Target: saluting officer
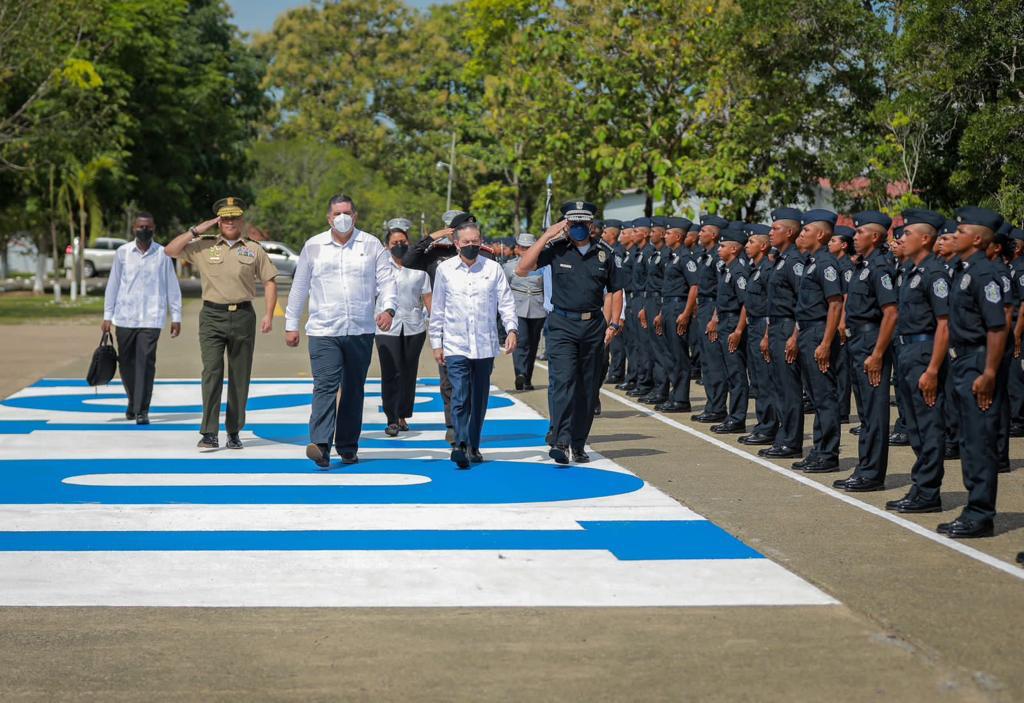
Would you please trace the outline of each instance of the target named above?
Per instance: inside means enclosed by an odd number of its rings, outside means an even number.
[[[245,413],[255,342],[256,315],[251,302],[256,295],[257,282],[264,284],[265,312],[260,324],[260,332],[270,333],[277,300],[276,269],[263,248],[258,244],[247,240],[242,233],[245,203],[239,198],[227,197],[214,203],[215,218],[204,222],[179,235],[164,248],[166,254],[190,264],[201,276],[203,306],[199,320],[200,345],[203,364],[202,385],[203,407],[200,448],[213,449],[219,446],[219,431],[225,350],[228,364],[228,396],[225,422],[228,438],[226,448],[242,449],[239,433],[245,423]],[[202,236],[216,225],[221,233],[213,238]]]
[[[849,359],[862,402],[861,431],[858,437],[858,462],[851,477],[833,483],[833,487],[852,492],[883,491],[888,464],[889,412],[890,385],[892,374],[892,354],[890,346],[897,321],[897,293],[881,247],[891,224],[891,217],[877,211],[864,211],[854,215],[856,228],[855,247],[859,258],[847,287],[845,317]]]
[[[701,413],[691,416],[692,421],[712,424],[721,422],[727,418],[726,408],[725,362],[715,337],[714,341],[709,334],[709,327],[715,312],[716,299],[718,292],[718,282],[722,265],[718,250],[718,243],[722,229],[728,225],[729,221],[719,216],[707,214],[702,217],[699,240],[705,252],[697,261],[700,278],[698,300],[697,323],[699,327],[701,354],[702,380],[707,400],[705,407]]]
[[[964,207],[956,211],[958,227],[952,245],[960,259],[954,269],[949,302],[950,360],[949,382],[954,385],[954,399],[960,420],[960,450],[964,484],[968,494],[967,503],[957,520],[938,525],[938,531],[954,538],[969,538],[993,535],[998,478],[997,436],[999,429],[999,409],[1005,389],[997,381],[1007,334],[1001,277],[996,267],[984,255],[1003,219],[998,213],[980,207]]]
[[[668,257],[664,242],[667,219],[659,216],[651,219],[650,244],[653,248],[645,263],[647,270],[644,305],[639,314],[641,327],[646,334],[644,341],[649,347],[653,382],[651,390],[647,395],[637,398],[640,402],[652,405],[658,405],[668,401],[669,381],[667,367],[671,359],[666,337],[657,333],[654,322],[661,310],[661,300],[664,276],[664,270]]]
[[[668,260],[665,267],[661,294],[662,304],[661,312],[655,319],[656,332],[667,340],[671,364],[668,370],[669,382],[671,387],[669,399],[655,407],[656,411],[671,413],[691,411],[690,386],[692,373],[688,339],[689,330],[696,311],[699,278],[696,263],[683,242],[691,223],[689,219],[680,217],[668,217],[667,222],[666,240]]]
[[[768,362],[771,373],[773,394],[772,401],[779,418],[779,427],[772,446],[759,450],[758,455],[770,458],[799,458],[803,452],[802,383],[798,354],[787,354],[788,341],[796,331],[795,314],[801,277],[803,270],[803,260],[795,245],[800,229],[801,212],[793,208],[778,208],[771,213],[770,243],[777,253],[769,284],[768,328],[758,347]]]
[[[903,513],[941,512],[940,489],[944,473],[943,458],[944,447],[945,365],[949,336],[948,320],[949,278],[944,265],[932,252],[937,233],[946,220],[939,214],[928,210],[910,209],[902,212],[904,220],[903,251],[912,265],[900,286],[896,346],[901,372],[896,382],[904,385],[907,399],[906,420],[907,431],[916,459],[911,469],[912,486],[903,498],[886,502],[886,508]]]
[[[549,397],[553,444],[548,454],[559,464],[569,464],[570,456],[576,463],[587,463],[590,459],[584,449],[594,418],[594,389],[599,381],[599,357],[619,329],[622,300],[619,270],[606,248],[591,241],[593,220],[597,210],[594,204],[575,200],[561,206],[563,220],[549,228],[521,258],[515,274],[524,276],[539,266],[552,266],[552,313],[549,317],[548,350],[551,391]],[[610,318],[614,322],[606,323],[603,307],[605,291],[613,294]],[[568,239],[554,241],[566,234]]]
[[[806,258],[802,267],[796,310],[797,330],[786,344],[787,361],[799,355],[801,364],[807,371],[808,385],[815,411],[813,430],[814,447],[806,458],[793,464],[792,468],[811,473],[838,471],[839,438],[840,428],[835,363],[839,348],[838,329],[843,297],[836,260],[825,247],[837,218],[835,213],[822,208],[805,212],[801,220],[802,229],[796,243]]]
[[[773,266],[768,258],[770,226],[760,224],[748,225],[748,238],[745,248],[746,257],[750,262],[750,274],[748,278],[744,307],[747,326],[747,343],[746,360],[748,365],[751,389],[755,396],[755,411],[757,422],[750,434],[740,437],[737,441],[748,446],[771,445],[774,441],[778,428],[778,418],[774,403],[775,397],[769,364],[759,348],[767,330],[769,305],[769,284]]]

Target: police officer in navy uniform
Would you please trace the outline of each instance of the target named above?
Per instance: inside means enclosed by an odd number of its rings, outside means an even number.
[[[1011,281],[1014,309],[1012,319],[1011,337],[1007,344],[1011,358],[1008,390],[1010,397],[1010,422],[1009,437],[1024,437],[1024,362],[1022,364],[1021,341],[1024,336],[1024,318],[1021,314],[1022,305],[1024,305],[1024,228],[1011,228],[1009,236],[1012,248],[1012,257],[1010,264]]]
[[[1005,388],[998,383],[998,374],[1007,337],[1002,280],[998,268],[987,259],[985,252],[1003,221],[999,214],[981,207],[963,207],[956,211],[958,227],[952,246],[959,256],[951,281],[949,302],[950,364],[948,382],[952,383],[960,424],[960,450],[964,484],[968,493],[967,503],[958,519],[938,525],[938,531],[954,538],[969,538],[993,535],[998,479],[997,437],[999,429],[999,411]]]
[[[668,217],[667,223],[665,255],[667,259],[664,272],[661,294],[661,310],[655,321],[656,333],[667,340],[670,354],[669,367],[670,397],[664,402],[655,406],[655,410],[668,413],[690,412],[691,408],[690,397],[690,387],[692,374],[688,341],[689,328],[696,312],[699,277],[696,262],[683,242],[692,223],[684,217]]]
[[[624,335],[616,335],[609,346],[608,351],[608,371],[604,383],[614,385],[625,382],[626,372],[626,348]],[[617,265],[622,269],[626,258],[626,249],[620,238],[624,223],[617,219],[605,219],[603,223],[602,240],[608,246],[615,257]]]
[[[633,221],[634,236],[636,240],[632,282],[635,293],[634,309],[630,323],[632,327],[638,366],[636,385],[632,390],[627,391],[627,396],[639,398],[648,395],[654,387],[653,368],[653,351],[647,343],[647,331],[641,324],[641,313],[645,308],[647,294],[648,260],[653,257],[656,248],[650,243],[651,225],[651,218],[638,218]]]
[[[623,381],[614,387],[619,390],[628,391],[635,389],[638,375],[638,353],[635,348],[637,340],[633,324],[638,324],[636,305],[636,294],[633,280],[636,255],[639,250],[631,221],[625,221],[620,236],[620,241],[625,248],[620,269],[620,273],[623,285],[623,317],[621,337],[624,343],[626,360],[625,376]]]
[[[607,248],[592,241],[592,223],[597,210],[595,205],[581,200],[564,203],[561,209],[563,220],[549,228],[533,247],[523,254],[516,271],[517,275],[524,276],[539,266],[551,265],[553,310],[549,317],[548,350],[550,393],[550,413],[553,441],[549,454],[558,464],[569,464],[570,458],[577,463],[587,463],[590,459],[584,449],[594,418],[594,389],[601,381],[599,357],[621,326],[616,322],[606,323],[603,307],[605,292],[613,294],[610,320],[620,319],[622,301],[620,271]]]
[[[886,508],[903,513],[941,512],[940,489],[944,474],[944,391],[949,333],[948,325],[949,277],[943,263],[932,252],[937,235],[945,220],[942,215],[929,210],[909,209],[902,212],[904,220],[903,250],[911,265],[899,289],[899,309],[895,350],[902,370],[896,382],[906,385],[906,429],[916,458],[911,470],[911,488],[903,498],[886,502]]]
[[[840,426],[835,364],[839,349],[838,329],[843,299],[837,262],[826,246],[837,218],[834,212],[822,208],[805,212],[801,220],[802,229],[796,243],[805,257],[802,269],[796,309],[797,330],[786,343],[786,360],[799,356],[800,362],[807,371],[809,390],[815,411],[813,430],[814,447],[806,458],[793,464],[792,468],[810,473],[838,471],[839,440]]]
[[[798,355],[787,355],[786,346],[796,329],[795,315],[801,276],[803,272],[803,258],[795,244],[800,231],[801,211],[793,208],[778,208],[772,212],[770,239],[772,247],[777,251],[768,288],[768,328],[758,347],[768,361],[772,380],[772,403],[779,417],[779,427],[772,446],[759,450],[758,455],[770,458],[799,458],[803,451],[802,384]]]
[[[858,462],[851,477],[833,483],[833,487],[852,492],[883,491],[888,463],[889,413],[890,386],[892,375],[892,356],[891,343],[896,326],[898,295],[881,246],[885,241],[892,222],[890,217],[878,211],[864,211],[854,215],[856,230],[854,246],[859,257],[846,291],[845,319],[849,360],[862,402],[861,431],[858,437]]]
[[[768,287],[772,271],[772,264],[768,258],[770,227],[762,224],[748,225],[748,240],[744,250],[751,267],[744,304],[747,327],[747,360],[752,393],[755,397],[755,413],[757,422],[750,434],[739,437],[738,442],[749,446],[772,445],[778,429],[778,418],[773,403],[775,397],[770,367],[760,347],[767,331],[769,303]]]
[[[846,336],[845,309],[847,286],[853,274],[852,256],[855,252],[854,243],[855,231],[852,227],[837,225],[829,242],[829,250],[836,258],[839,267],[844,296],[844,309],[840,324],[840,353],[837,363],[837,377],[841,424],[849,423],[850,417],[851,393],[855,384],[852,381],[852,372],[849,361],[849,353]],[[860,414],[859,395],[857,399],[858,417]]]
[[[718,277],[718,287],[713,317],[708,326],[708,337],[717,344],[720,356],[724,364],[728,414],[724,422],[711,426],[711,431],[718,434],[741,434],[746,432],[746,418],[749,395],[749,387],[746,364],[746,315],[743,305],[746,293],[748,270],[739,258],[748,238],[740,223],[731,223],[720,233],[719,256],[723,264]]]
[[[659,216],[651,219],[650,244],[654,251],[646,259],[647,275],[645,291],[644,305],[639,314],[641,327],[647,333],[643,341],[649,345],[653,383],[651,390],[647,395],[637,398],[645,404],[658,405],[668,401],[670,352],[666,337],[657,333],[654,322],[661,310],[661,299],[665,265],[668,260],[668,253],[664,241],[667,219]]]
[[[945,366],[946,370],[946,381],[943,388],[944,407],[943,412],[945,445],[943,455],[944,459],[960,459],[959,439],[960,435],[959,414],[955,400],[954,386],[951,381],[947,362]],[[955,238],[957,230],[957,221],[952,219],[946,219],[939,232],[938,240],[935,248],[936,254],[940,259],[947,276],[951,280],[956,265],[959,261],[959,256],[955,249]]]
[[[988,258],[999,271],[1003,287],[1004,303],[1007,319],[1008,337],[999,373],[999,384],[1007,387],[1007,392],[1002,395],[1002,404],[997,444],[1000,473],[1009,472],[1010,402],[1010,390],[1009,373],[1013,352],[1012,338],[1014,305],[1013,290],[1011,279],[1012,272],[1004,257],[1009,251],[1011,243],[1009,237],[1011,226],[1004,221],[986,252]]]
[[[714,316],[719,277],[722,264],[718,254],[718,243],[722,229],[729,225],[729,221],[719,216],[707,214],[701,218],[700,243],[705,252],[697,261],[700,275],[697,320],[701,351],[702,380],[707,400],[704,411],[691,417],[692,421],[711,424],[723,422],[727,416],[726,410],[725,361],[716,340],[712,340],[708,333],[708,326]]]
[[[691,379],[701,386],[703,382],[702,377],[700,354],[702,332],[692,319],[687,329],[686,338],[690,356]],[[704,249],[699,244],[700,222],[692,222],[684,240],[684,246],[696,265]]]

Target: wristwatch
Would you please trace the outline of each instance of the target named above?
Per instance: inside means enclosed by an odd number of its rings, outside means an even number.
[[[616,332],[620,330],[621,329],[621,325],[617,322],[613,322],[608,325],[608,327],[616,331]]]

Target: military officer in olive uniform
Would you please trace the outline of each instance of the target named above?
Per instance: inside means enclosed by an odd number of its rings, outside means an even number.
[[[699,282],[696,263],[683,242],[691,224],[690,220],[680,217],[667,217],[666,248],[662,253],[668,257],[665,267],[661,295],[661,311],[655,319],[656,333],[667,340],[669,349],[668,374],[670,394],[666,401],[655,406],[655,410],[670,413],[687,412],[691,411],[690,390],[692,372],[688,338],[689,330],[696,311],[698,287]]]
[[[228,364],[228,396],[225,423],[228,437],[226,448],[242,449],[239,433],[245,423],[245,412],[255,344],[256,316],[251,300],[257,295],[257,283],[264,285],[265,311],[260,324],[260,331],[265,334],[270,332],[277,302],[276,269],[261,245],[245,239],[242,232],[245,203],[239,198],[229,197],[217,201],[213,209],[216,217],[193,227],[170,242],[165,248],[165,254],[190,264],[201,276],[203,306],[199,321],[200,344],[203,363],[202,386],[203,408],[200,448],[213,449],[219,446],[219,431],[225,350]],[[203,236],[215,226],[219,227],[219,236]]]
[[[945,382],[949,333],[948,322],[949,277],[942,261],[931,252],[936,238],[945,220],[942,215],[928,210],[910,209],[903,211],[904,223],[903,249],[911,266],[900,287],[896,345],[901,371],[896,381],[907,388],[906,424],[908,434],[916,459],[911,469],[912,486],[903,498],[886,502],[886,508],[903,513],[941,512],[940,490],[943,477]]]
[[[953,396],[960,422],[960,450],[964,484],[968,492],[967,503],[956,520],[938,525],[938,531],[954,538],[969,538],[993,535],[998,479],[998,457],[997,444],[1002,396],[1007,390],[997,380],[1007,335],[1001,273],[986,257],[985,252],[1002,222],[1002,217],[993,211],[977,207],[964,207],[956,211],[958,227],[951,246],[960,259],[954,268],[949,300],[950,364],[948,382],[954,384]]]
[[[772,445],[778,429],[778,419],[774,403],[773,381],[770,376],[770,367],[760,347],[767,331],[769,303],[768,288],[772,271],[772,265],[768,258],[770,226],[758,224],[748,225],[748,239],[745,249],[750,268],[744,305],[747,324],[747,361],[752,391],[755,396],[755,413],[757,422],[750,434],[739,437],[738,442],[749,446]]]
[[[551,266],[552,276],[551,297],[553,308],[548,319],[548,348],[552,445],[549,454],[558,464],[568,464],[570,459],[578,463],[590,462],[584,448],[594,419],[595,387],[599,385],[602,371],[599,358],[618,330],[622,301],[620,271],[608,249],[592,240],[592,225],[597,207],[582,200],[564,203],[561,209],[563,220],[549,228],[533,246],[522,255],[515,275],[525,276],[538,267]],[[611,309],[607,323],[604,311],[605,292],[612,294]]]
[[[891,225],[891,218],[879,211],[864,211],[853,216],[856,228],[855,243],[858,259],[847,289],[844,315],[850,363],[862,402],[861,431],[858,437],[858,462],[851,477],[833,483],[833,487],[852,492],[883,491],[888,463],[890,381],[892,377],[892,352],[890,347],[897,320],[897,292],[881,246]]]

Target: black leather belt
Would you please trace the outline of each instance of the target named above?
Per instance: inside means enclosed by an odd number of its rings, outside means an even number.
[[[876,332],[880,329],[880,325],[877,323],[872,323],[862,323],[850,326],[847,327],[847,336],[855,336],[863,333]]]
[[[599,309],[591,311],[583,312],[569,311],[554,306],[552,312],[568,319],[585,321],[593,319],[603,315],[603,311]]]
[[[955,360],[961,357],[973,354],[986,352],[987,348],[985,345],[979,345],[975,346],[951,346],[948,351],[950,358]]]
[[[925,342],[934,342],[934,334],[918,334],[916,335],[898,335],[896,338],[897,342],[902,345]]]
[[[239,310],[245,310],[252,309],[252,305],[251,301],[245,301],[231,304],[217,303],[203,300],[203,306],[218,310],[233,312]]]
[[[747,319],[749,324],[753,324],[768,320],[768,316],[753,316],[748,313]]]

